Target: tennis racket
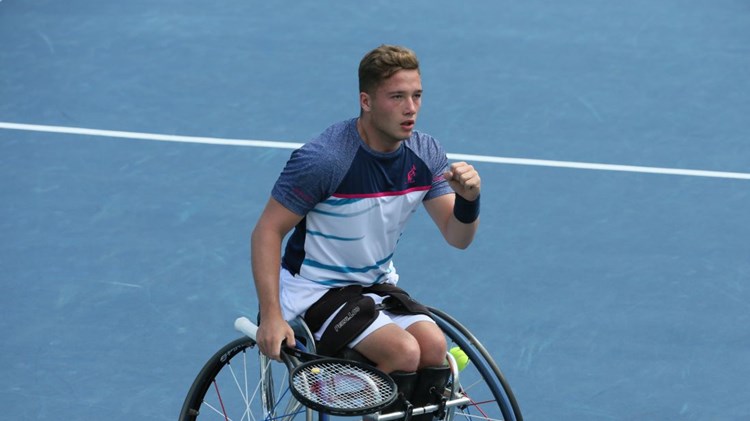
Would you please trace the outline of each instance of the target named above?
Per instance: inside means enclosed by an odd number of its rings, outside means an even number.
[[[289,384],[291,392],[300,403],[312,409],[332,415],[347,416],[354,416],[372,414],[391,404],[397,397],[397,388],[392,378],[381,371],[367,364],[349,360],[327,357],[308,353],[282,344],[281,358],[289,370]],[[254,339],[258,328],[245,317],[236,319],[235,328]]]

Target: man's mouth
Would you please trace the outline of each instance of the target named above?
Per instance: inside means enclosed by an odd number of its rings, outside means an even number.
[[[411,130],[414,128],[415,124],[415,120],[408,120],[401,123],[401,127],[405,130]]]

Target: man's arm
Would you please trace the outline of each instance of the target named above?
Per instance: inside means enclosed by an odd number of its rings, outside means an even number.
[[[282,341],[286,338],[288,345],[293,346],[295,342],[292,330],[283,317],[279,297],[279,278],[281,247],[284,238],[289,231],[301,221],[302,217],[290,211],[272,197],[268,202],[252,233],[251,242],[251,255],[252,269],[260,310],[260,324],[256,338],[261,352],[275,359],[279,359],[280,346]]]
[[[444,176],[455,192],[455,195],[448,194],[423,202],[429,214],[440,230],[443,236],[450,245],[462,249],[467,248],[472,242],[479,224],[479,218],[467,223],[459,220],[454,213],[457,201],[461,200],[458,195],[465,200],[463,209],[477,207],[481,186],[481,180],[477,171],[470,165],[464,162],[453,163]]]

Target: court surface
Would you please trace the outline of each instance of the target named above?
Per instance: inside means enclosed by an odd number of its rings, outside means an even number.
[[[0,405],[4,420],[174,420],[190,384],[207,357],[238,334],[231,328],[235,317],[258,311],[249,266],[249,234],[290,151],[337,121],[357,115],[357,65],[364,52],[382,43],[406,44],[420,55],[425,93],[418,128],[439,138],[454,160],[470,154],[484,181],[481,232],[468,251],[451,250],[422,210],[415,215],[395,254],[403,286],[421,301],[449,312],[468,326],[491,351],[513,387],[527,420],[750,420],[750,148],[750,6],[743,0],[635,1],[320,2],[196,1],[2,0],[0,6],[0,330]]]

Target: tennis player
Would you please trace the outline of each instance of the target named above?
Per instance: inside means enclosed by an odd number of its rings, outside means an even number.
[[[464,162],[449,163],[444,149],[434,137],[415,129],[423,94],[419,62],[413,51],[399,46],[383,45],[365,54],[359,65],[359,117],[337,122],[293,153],[272,189],[270,198],[252,233],[251,250],[253,275],[260,307],[260,320],[257,339],[261,352],[278,360],[282,340],[294,345],[294,334],[287,321],[302,315],[321,344],[319,351],[334,354],[347,347],[358,351],[384,371],[411,373],[427,368],[445,366],[446,343],[442,332],[426,313],[426,309],[398,286],[399,278],[393,259],[397,244],[409,219],[422,203],[449,245],[464,249],[472,242],[479,223],[480,176],[474,167]],[[283,241],[291,231],[283,255],[281,251]],[[429,282],[429,275],[426,271],[422,282]]]

